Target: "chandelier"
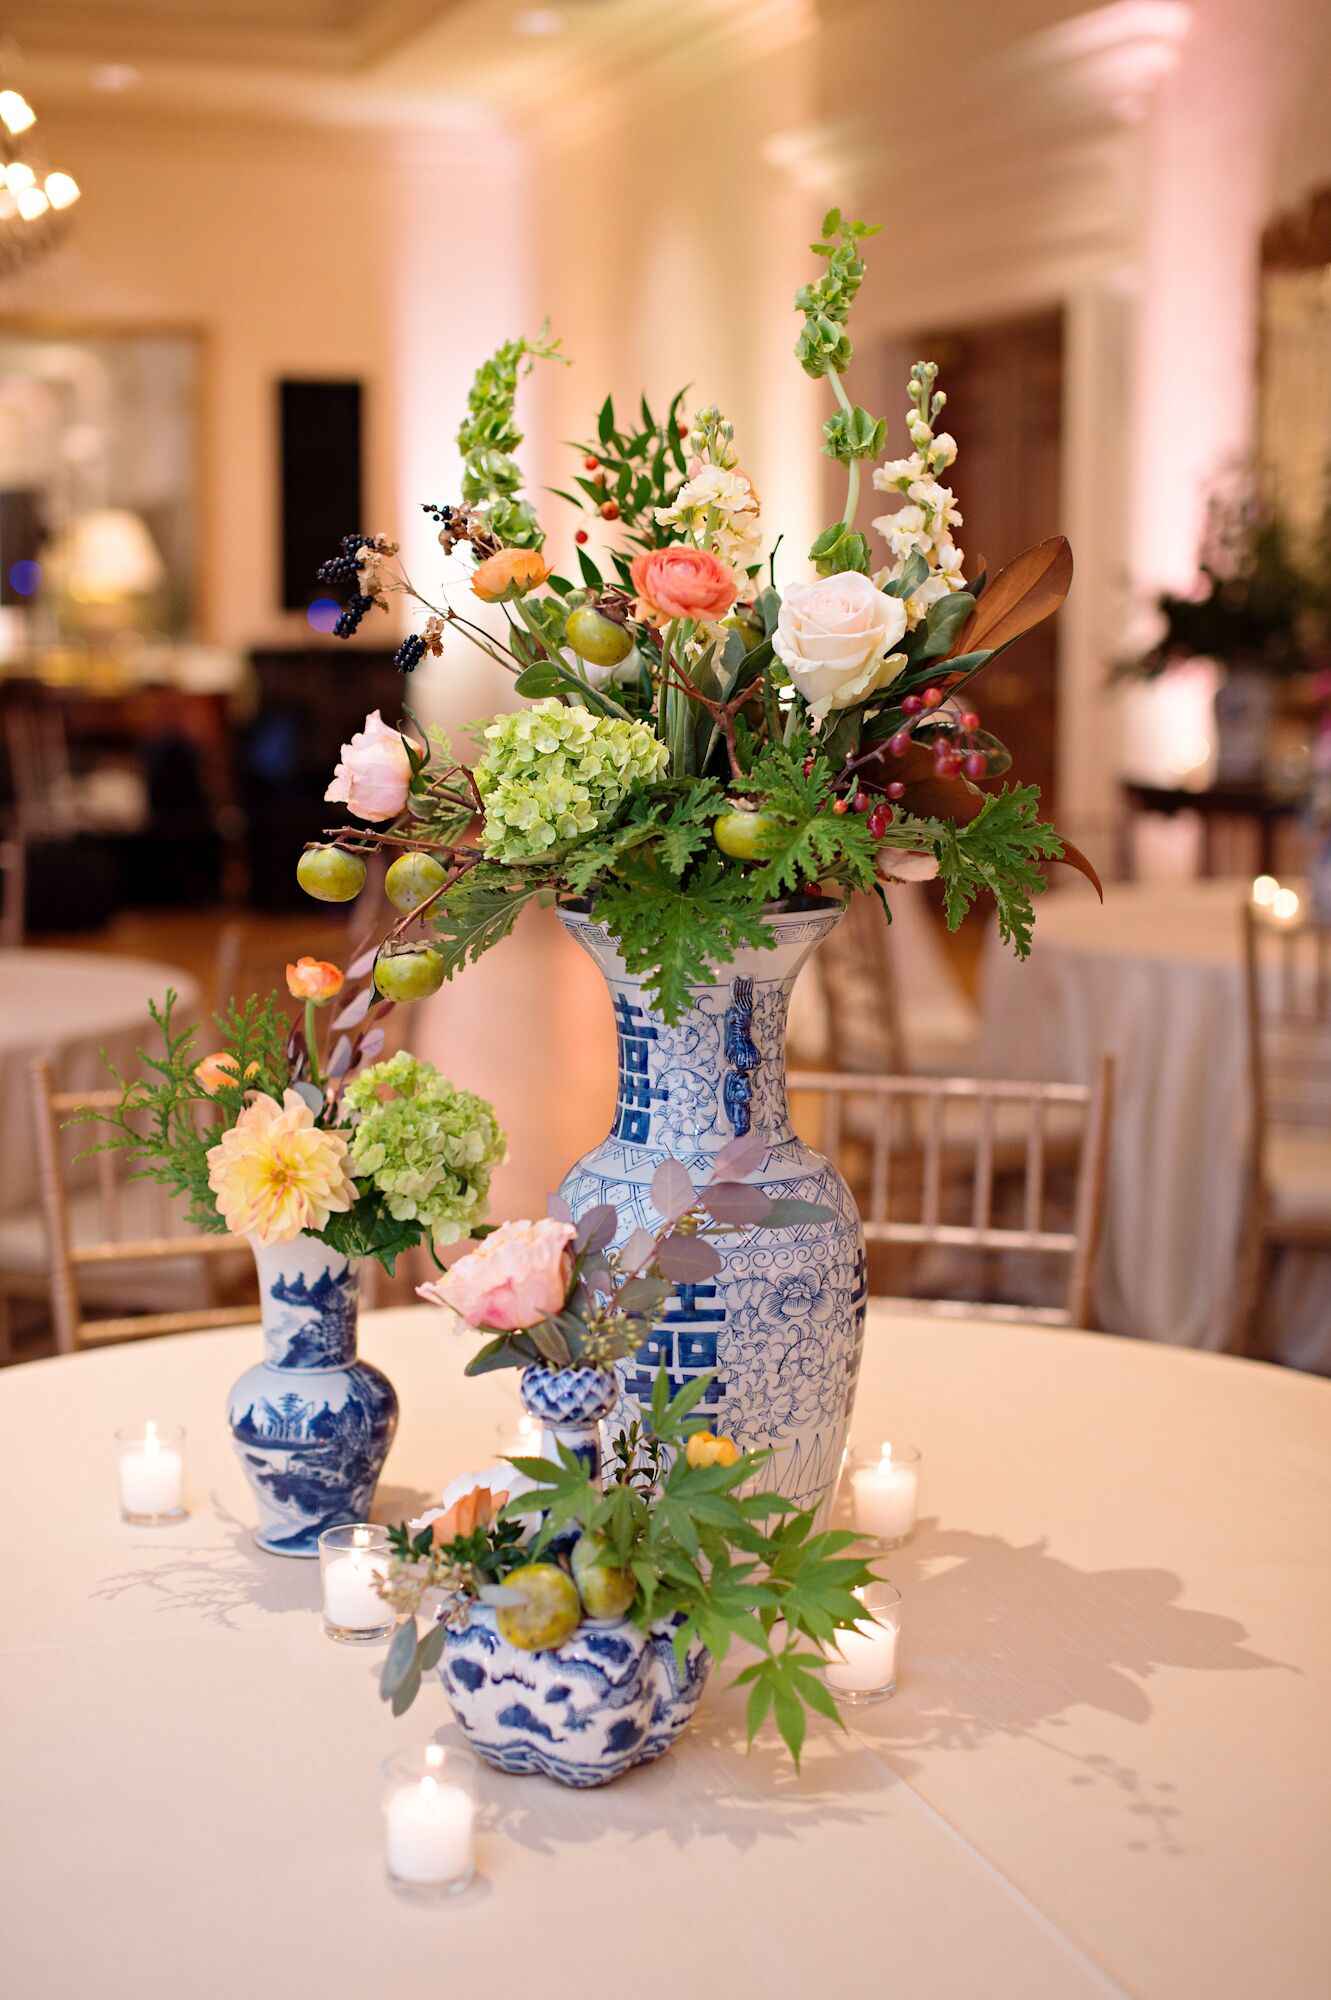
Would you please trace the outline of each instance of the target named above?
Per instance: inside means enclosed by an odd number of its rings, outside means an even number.
[[[79,199],[80,189],[70,174],[48,170],[28,152],[23,137],[36,122],[36,115],[17,90],[0,89],[0,279],[15,273],[58,242],[64,231],[64,213]]]

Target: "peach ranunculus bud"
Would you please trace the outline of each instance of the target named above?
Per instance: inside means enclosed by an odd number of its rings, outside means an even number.
[[[451,1308],[472,1328],[501,1332],[521,1331],[560,1311],[565,1305],[572,1276],[574,1225],[547,1218],[536,1221],[513,1221],[502,1225],[453,1265],[442,1278],[419,1286],[418,1297]]]
[[[216,1052],[201,1059],[194,1067],[194,1076],[205,1091],[211,1096],[225,1084],[235,1084],[238,1080],[236,1058],[225,1052]],[[246,1080],[258,1073],[258,1063],[251,1063],[246,1066]]]
[[[727,1436],[718,1436],[704,1430],[691,1434],[686,1445],[686,1458],[689,1465],[696,1469],[718,1465],[724,1467],[734,1466],[740,1456],[739,1449],[734,1439]]]
[[[520,548],[504,548],[483,560],[473,573],[472,586],[475,595],[484,602],[495,603],[515,599],[544,584],[551,574],[551,568],[536,550]]]
[[[324,795],[327,801],[345,803],[353,816],[370,822],[395,819],[406,805],[412,772],[411,760],[402,734],[384,723],[378,709],[367,716],[364,729],[355,733],[343,747],[333,780]]]
[[[638,595],[637,616],[659,626],[677,618],[716,622],[732,608],[739,594],[739,581],[733,569],[711,552],[684,545],[674,545],[637,554],[630,565],[632,580]]]
[[[311,1001],[320,1006],[337,997],[344,985],[344,975],[341,970],[329,962],[318,960],[309,955],[300,957],[295,964],[287,963],[286,975],[289,992],[294,999]]]
[[[485,1484],[478,1484],[435,1517],[431,1523],[433,1544],[438,1546],[472,1535],[479,1529],[487,1529],[493,1525],[509,1496],[506,1491],[493,1491]]]

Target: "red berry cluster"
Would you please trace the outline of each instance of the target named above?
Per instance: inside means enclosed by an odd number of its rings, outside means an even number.
[[[984,750],[972,741],[979,728],[979,716],[969,709],[957,716],[955,726],[945,732],[941,729],[932,739],[934,775],[940,778],[951,778],[963,771],[968,778],[976,779],[985,776],[987,760]],[[893,756],[903,756],[910,744],[916,721],[927,717],[944,703],[945,695],[941,688],[931,685],[921,692],[906,695],[901,702],[903,713],[910,718],[889,740],[888,748]]]

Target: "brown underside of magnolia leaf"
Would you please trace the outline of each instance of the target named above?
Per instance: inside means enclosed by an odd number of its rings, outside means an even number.
[[[1023,552],[993,578],[951,648],[948,658],[1007,645],[1057,610],[1067,596],[1073,576],[1073,557],[1066,537],[1055,536]]]

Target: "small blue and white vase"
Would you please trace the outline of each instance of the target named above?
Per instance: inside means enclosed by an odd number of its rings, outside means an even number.
[[[690,1721],[703,1691],[711,1657],[695,1638],[687,1648],[682,1669],[673,1648],[673,1622],[660,1621],[645,1632],[627,1621],[584,1621],[564,1645],[547,1651],[523,1651],[500,1637],[492,1610],[480,1604],[471,1608],[466,1625],[447,1633],[439,1673],[455,1717],[471,1748],[486,1762],[509,1773],[538,1773],[573,1787],[598,1787],[665,1753]]]
[[[600,1424],[616,1404],[620,1387],[614,1371],[587,1366],[550,1367],[533,1363],[520,1377],[520,1392],[526,1413],[542,1426],[542,1455],[558,1462],[557,1443],[576,1453],[586,1466],[589,1479],[599,1482],[602,1464]]]
[[[239,1377],[228,1397],[228,1420],[236,1449],[259,1509],[258,1546],[276,1555],[317,1557],[319,1535],[329,1526],[367,1520],[374,1490],[397,1425],[398,1398],[390,1382],[376,1367],[356,1359],[357,1275],[349,1260],[313,1237],[265,1246],[252,1243],[259,1277],[266,1357]]]
[[[560,910],[563,926],[598,964],[609,986],[618,1040],[618,1096],[612,1133],[572,1168],[560,1189],[575,1218],[602,1202],[618,1207],[620,1242],[636,1227],[657,1231],[663,1222],[650,1199],[653,1174],[667,1156],[677,1157],[698,1182],[709,1178],[714,1155],[734,1136],[752,1132],[766,1142],[765,1160],[749,1179],[768,1195],[796,1197],[828,1206],[830,1218],[779,1230],[753,1229],[720,1242],[725,1267],[707,1283],[679,1284],[660,1325],[631,1362],[621,1363],[622,1396],[610,1422],[622,1428],[650,1399],[654,1378],[663,1362],[674,1393],[705,1371],[715,1375],[695,1413],[748,1449],[773,1448],[762,1479],[802,1508],[818,1508],[838,1477],[861,1358],[867,1290],[863,1233],[852,1195],[838,1170],[795,1134],[787,1105],[784,1041],[788,1000],[801,966],[843,915],[840,902],[811,900],[805,907],[764,913],[774,948],[742,950],[709,981],[691,988],[689,1011],[672,1027],[655,1010],[642,980],[627,972],[614,941],[589,911]]]

